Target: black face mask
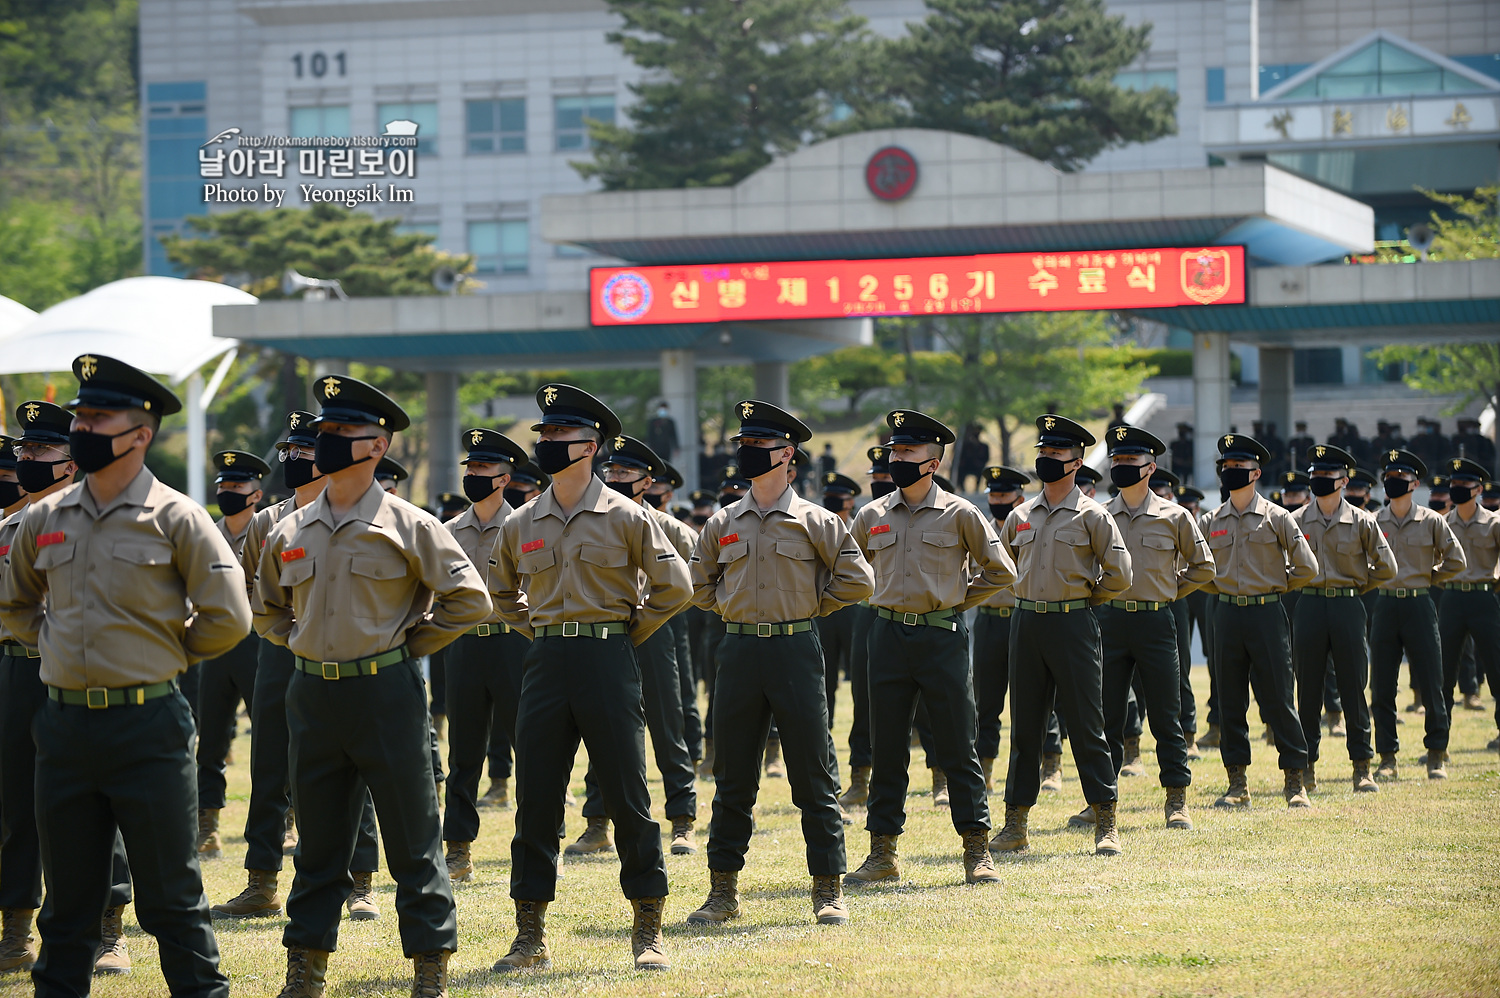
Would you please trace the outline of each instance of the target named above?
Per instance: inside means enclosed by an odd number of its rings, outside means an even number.
[[[711,514],[692,513],[691,519],[694,524],[701,526],[707,523],[711,515]]]
[[[1412,483],[1402,478],[1395,476],[1383,478],[1383,485],[1386,498],[1393,499],[1406,495],[1411,491]]]
[[[0,481],[0,509],[8,508],[17,503],[23,498],[21,485],[17,482]]]
[[[870,484],[871,494],[874,499],[880,499],[894,492],[898,487],[895,482],[875,481]]]
[[[1439,499],[1432,499],[1429,503],[1429,507],[1439,512],[1446,512],[1450,508],[1450,504],[1447,500]]]
[[[823,504],[826,509],[838,513],[844,511],[847,497],[843,495],[825,495],[823,498]]]
[[[1054,483],[1066,477],[1068,473],[1066,469],[1067,462],[1055,458],[1044,456],[1037,456],[1035,463],[1035,470],[1040,480],[1045,483]]]
[[[1110,472],[1110,477],[1113,484],[1117,487],[1123,489],[1139,483],[1145,475],[1146,467],[1126,464],[1111,465]]]
[[[249,506],[249,496],[241,493],[229,491],[217,491],[216,496],[220,510],[226,517],[236,515],[245,511]]]
[[[555,475],[583,459],[585,455],[571,456],[571,445],[587,443],[587,441],[569,440],[539,440],[535,447],[535,454],[538,467],[547,475]]]
[[[1346,494],[1344,498],[1351,506],[1361,509],[1366,507],[1368,501],[1367,497],[1361,496],[1353,496]]]
[[[114,453],[113,440],[141,428],[142,423],[137,425],[113,435],[101,434],[83,430],[71,430],[70,435],[70,452],[74,461],[85,474],[91,474],[108,466],[123,455]]]
[[[1338,479],[1322,477],[1311,478],[1310,489],[1314,496],[1323,497],[1331,496],[1339,490]]]
[[[891,460],[888,464],[888,470],[894,482],[898,488],[909,488],[933,472],[922,472],[920,463],[901,460]]]
[[[741,496],[731,493],[725,493],[720,496],[718,501],[721,508],[726,508],[740,500]]]
[[[318,472],[314,460],[298,458],[285,461],[282,466],[282,472],[285,485],[290,489],[295,490],[305,486],[322,477]]]
[[[1253,469],[1241,468],[1223,468],[1220,473],[1221,484],[1231,492],[1245,487],[1251,484],[1251,476]]]
[[[1451,501],[1455,506],[1460,506],[1470,501],[1475,496],[1475,490],[1471,487],[1452,484],[1451,483],[1449,493]]]
[[[464,494],[471,502],[478,503],[492,496],[497,489],[496,480],[499,476],[484,476],[476,474],[465,474],[462,479],[461,487]]]
[[[769,473],[785,464],[785,460],[773,463],[771,459],[772,450],[770,449],[740,445],[736,452],[736,462],[743,477],[753,480]]]
[[[645,479],[639,478],[627,481],[605,482],[606,486],[628,499],[634,500],[638,497],[635,491],[636,486]]]
[[[644,495],[645,503],[657,510],[664,510],[666,502],[666,495],[663,493],[653,493],[649,491]]]
[[[16,472],[20,487],[28,493],[36,494],[44,491],[57,483],[55,466],[67,463],[67,459],[58,461],[46,462],[34,460],[17,461]]]
[[[522,503],[531,498],[530,493],[523,492],[519,489],[505,489],[505,501],[509,503],[512,509],[519,509]]]
[[[318,470],[325,474],[332,474],[372,460],[373,454],[356,460],[352,453],[354,441],[377,439],[376,435],[348,437],[320,431],[315,438],[314,457]]]
[[[1017,503],[999,503],[991,502],[988,504],[992,517],[999,522],[1003,522],[1008,516],[1011,511],[1016,507]]]

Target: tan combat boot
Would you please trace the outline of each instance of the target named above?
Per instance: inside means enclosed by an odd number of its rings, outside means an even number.
[[[212,920],[279,916],[283,910],[278,895],[278,871],[249,870],[247,880],[247,886],[239,895],[227,902],[212,906],[210,913]]]
[[[31,931],[35,909],[7,908],[0,911],[0,973],[31,970],[38,956],[38,944]]]
[[[858,869],[845,875],[844,882],[846,886],[860,886],[888,880],[899,882],[900,877],[897,848],[897,836],[883,835],[871,832],[870,837],[870,853]]]
[[[1480,711],[1484,710],[1484,706],[1481,695],[1477,692],[1464,694],[1462,705],[1465,710]]]
[[[697,768],[697,774],[699,778],[704,780],[713,779],[713,769],[715,757],[713,738],[703,738],[703,758]]]
[[[1303,770],[1302,783],[1303,788],[1309,794],[1317,790],[1317,780],[1315,766],[1315,762],[1309,761],[1307,767]]]
[[[1196,744],[1199,749],[1216,749],[1220,747],[1221,741],[1221,733],[1219,727],[1214,724],[1209,724],[1206,729],[1202,737],[1198,739]]]
[[[1171,829],[1192,830],[1194,826],[1188,813],[1186,799],[1186,787],[1166,787],[1164,810],[1167,828]]]
[[[615,850],[608,819],[604,817],[587,818],[586,829],[575,842],[567,846],[564,852],[568,855],[586,855],[603,852],[610,852]]]
[[[849,920],[849,914],[844,898],[839,875],[814,875],[811,897],[817,923],[825,925],[845,925]]]
[[[441,950],[416,954],[413,958],[414,977],[410,998],[448,998],[448,967],[451,951]]]
[[[962,832],[963,859],[966,884],[996,883],[1001,880],[988,849],[988,837],[987,830],[981,828]]]
[[[223,855],[218,828],[221,809],[199,809],[198,814],[198,827],[197,850],[200,861],[221,859]]]
[[[785,778],[786,774],[784,765],[781,759],[781,743],[779,737],[775,738],[768,738],[765,748],[764,763],[764,773],[769,778]]]
[[[1061,753],[1044,753],[1041,758],[1041,777],[1040,790],[1047,792],[1060,792],[1063,786],[1062,757]]]
[[[871,767],[867,766],[851,767],[850,785],[846,791],[838,798],[838,802],[842,808],[861,807],[866,806],[868,799]]]
[[[694,819],[691,815],[670,818],[672,825],[672,839],[670,847],[671,854],[678,855],[694,854],[697,850],[693,839]]]
[[[979,759],[984,780],[984,790],[987,795],[992,794],[994,790],[993,777],[994,765],[996,761],[993,757],[983,757]]]
[[[1092,804],[1096,817],[1095,840],[1095,855],[1120,855],[1122,851],[1116,821],[1116,801],[1108,801]]]
[[[283,855],[290,855],[294,853],[299,841],[299,837],[296,826],[294,809],[289,807],[286,813],[284,835],[282,849]]]
[[[1398,761],[1396,753],[1381,753],[1380,761],[1375,773],[1375,779],[1382,781],[1394,781],[1399,779],[1398,770]]]
[[[1228,780],[1228,790],[1215,801],[1215,807],[1249,807],[1251,800],[1250,793],[1248,789],[1246,766],[1238,765],[1226,765]]]
[[[1446,751],[1434,749],[1427,752],[1427,775],[1430,780],[1447,779],[1447,774],[1445,765],[1447,757]]]
[[[1299,769],[1284,769],[1284,783],[1283,796],[1289,808],[1303,808],[1310,807],[1310,802],[1303,783],[1303,771]]]
[[[636,970],[667,970],[671,967],[664,951],[664,938],[662,929],[664,897],[630,899],[635,917],[631,936],[634,961]]]
[[[507,779],[492,779],[489,787],[477,803],[477,807],[509,809],[510,801]]]
[[[373,891],[373,872],[365,872],[349,871],[353,881],[353,886],[346,902],[346,906],[351,920],[377,920],[380,914]]]
[[[1122,765],[1119,775],[1130,777],[1144,776],[1146,771],[1141,759],[1139,737],[1128,737],[1123,740],[1123,752]]]
[[[710,888],[707,898],[702,906],[687,917],[686,924],[699,925],[719,924],[738,917],[740,911],[737,887],[738,872],[715,870],[710,868]]]
[[[474,869],[471,852],[472,842],[464,841],[448,841],[446,847],[445,861],[450,881],[454,883],[469,882],[473,879]]]
[[[1080,812],[1070,816],[1067,821],[1068,827],[1096,827],[1096,815],[1092,805],[1086,803]]]
[[[507,955],[496,962],[491,968],[493,972],[501,973],[512,972],[530,968],[547,969],[551,966],[545,931],[545,914],[549,902],[515,900],[517,934]]]
[[[1196,740],[1196,731],[1185,730],[1184,735],[1186,750],[1186,758],[1190,761],[1195,761],[1203,759],[1203,755]]]
[[[125,939],[123,920],[123,906],[105,908],[101,923],[101,939],[95,955],[94,974],[99,975],[129,974],[133,968]]]
[[[1329,737],[1343,737],[1347,735],[1347,729],[1343,712],[1329,712],[1327,719],[1328,719]]]
[[[1005,821],[1001,830],[989,841],[988,848],[990,852],[1019,852],[1027,850],[1029,846],[1027,832],[1030,806],[1018,806],[1007,804],[1005,810]]]
[[[1424,714],[1425,711],[1420,690],[1412,688],[1413,702],[1404,709],[1406,713]]]
[[[945,771],[940,768],[935,767],[930,770],[932,778],[932,794],[934,807],[942,808],[950,806],[950,796],[947,777]]]
[[[1360,760],[1353,762],[1353,774],[1352,778],[1354,790],[1363,793],[1378,792],[1379,786],[1371,776],[1369,760]]]
[[[292,946],[287,949],[287,969],[285,983],[277,998],[323,998],[329,953]]]

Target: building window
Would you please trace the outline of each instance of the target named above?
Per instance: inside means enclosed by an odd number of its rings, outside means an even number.
[[[347,137],[351,135],[349,105],[331,105],[311,107],[292,107],[289,112],[289,136],[294,137]]]
[[[593,95],[555,98],[555,147],[557,151],[576,151],[589,149],[587,121],[592,120],[607,124],[615,124],[615,99],[613,95]]]
[[[1225,102],[1225,71],[1223,67],[1207,67],[1206,72],[1206,102],[1212,104]]]
[[[438,119],[437,104],[433,102],[398,102],[377,104],[377,126],[383,134],[387,122],[398,120],[408,120],[416,123],[418,127],[417,133],[419,154],[430,156],[437,154]]]
[[[1259,70],[1259,93],[1263,95],[1272,89],[1308,67],[1311,63],[1294,63],[1292,64],[1280,64],[1260,65]]]
[[[206,210],[202,197],[203,182],[198,173],[198,150],[206,138],[206,82],[201,81],[147,83],[146,146],[144,183],[147,207],[145,265],[148,274],[185,276],[182,270],[168,261],[160,237],[182,231],[183,217],[203,214]]]
[[[1400,95],[1445,92],[1467,92],[1481,90],[1481,85],[1466,77],[1438,65],[1420,55],[1382,39],[1321,70],[1315,77],[1277,96],[1286,99],[1313,98],[1343,98],[1384,95]]]
[[[1343,351],[1337,347],[1330,348],[1303,348],[1294,351],[1294,380],[1296,384],[1344,384]]]
[[[529,272],[529,222],[524,220],[469,222],[467,228],[467,252],[475,258],[476,272],[483,274],[523,274]]]
[[[526,152],[526,98],[500,99],[466,101],[466,129],[467,151],[471,154],[521,153]]]
[[[1116,74],[1114,78],[1115,85],[1124,89],[1135,91],[1143,91],[1158,87],[1163,88],[1175,93],[1177,89],[1177,70],[1153,70],[1125,71]]]

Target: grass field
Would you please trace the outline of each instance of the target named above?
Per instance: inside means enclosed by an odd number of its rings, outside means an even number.
[[[1448,781],[1429,783],[1420,765],[1420,720],[1403,714],[1403,781],[1355,798],[1343,746],[1325,740],[1320,789],[1309,811],[1290,812],[1282,804],[1274,751],[1257,743],[1249,811],[1227,813],[1210,808],[1225,781],[1216,756],[1197,762],[1189,801],[1198,830],[1168,832],[1154,775],[1121,781],[1122,858],[1095,858],[1090,834],[1064,829],[1066,817],[1082,804],[1070,757],[1064,793],[1049,795],[1032,811],[1031,852],[1001,863],[1002,885],[966,888],[949,813],[932,808],[927,774],[915,758],[907,832],[900,840],[902,884],[852,894],[848,927],[812,925],[801,834],[785,780],[766,781],[758,811],[758,829],[741,883],[742,917],[720,929],[686,928],[682,919],[704,899],[708,879],[703,855],[667,858],[673,894],[667,905],[670,973],[643,976],[630,969],[628,904],[619,893],[615,856],[572,862],[547,919],[554,969],[502,978],[488,971],[514,934],[507,869],[514,812],[485,812],[475,882],[455,888],[462,944],[452,963],[454,995],[618,996],[881,995],[1497,995],[1500,985],[1500,756],[1482,747],[1496,732],[1489,711],[1459,711]],[[382,915],[378,922],[344,923],[329,974],[329,996],[405,996],[411,965],[401,958],[391,881],[377,876]],[[275,995],[285,971],[280,919],[216,923],[224,968],[238,997]],[[249,740],[240,737],[231,774],[225,860],[204,865],[207,894],[216,903],[241,889]],[[130,977],[98,980],[93,993],[102,998],[166,995],[152,940],[138,931],[131,909],[126,923],[136,970]],[[857,815],[848,833],[850,868],[861,862],[869,842]],[[705,840],[713,783],[700,783],[700,848]],[[846,759],[847,685],[841,692],[837,741]],[[2,994],[30,993],[24,977],[0,981]],[[652,791],[659,819],[660,784],[652,766]],[[580,754],[573,787],[581,794],[584,759]],[[575,838],[583,820],[570,810],[569,833]],[[1155,774],[1148,734],[1144,761]],[[1193,669],[1203,696],[1207,673]]]

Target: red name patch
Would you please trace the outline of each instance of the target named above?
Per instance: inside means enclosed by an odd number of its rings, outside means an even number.
[[[280,555],[281,560],[285,563],[305,558],[306,555],[304,547],[302,547],[281,552]]]
[[[11,547],[10,545],[0,546],[0,558],[8,554]]]
[[[721,547],[738,541],[739,539],[737,532],[725,536],[720,539],[719,543]]]
[[[1227,535],[1229,531],[1226,528],[1210,532],[1210,537],[1215,537]]]
[[[890,524],[880,524],[871,528],[869,532],[870,536],[887,533],[891,530]]]
[[[63,542],[65,538],[64,532],[54,532],[38,535],[37,540],[37,545],[39,548]]]
[[[545,543],[544,539],[536,539],[536,540],[525,542],[521,545],[521,553],[526,554],[543,548]]]
[[[1032,529],[1032,525],[1028,522],[1024,522],[1019,523],[1016,528],[1017,532],[1028,530]]]

